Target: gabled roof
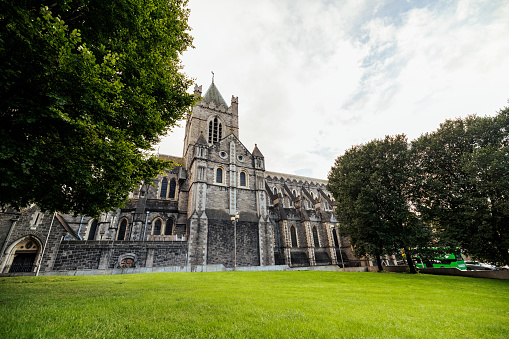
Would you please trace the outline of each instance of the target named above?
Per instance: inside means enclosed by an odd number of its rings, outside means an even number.
[[[228,108],[228,105],[220,93],[218,89],[215,85],[213,81],[204,96],[203,101],[207,102],[208,103],[212,101],[219,107],[220,105],[224,105],[225,108]]]
[[[252,153],[253,156],[260,157],[264,157],[262,153],[260,151],[257,146],[257,144],[255,144],[255,147]]]
[[[204,136],[203,131],[201,131],[199,136],[196,142],[197,145],[207,145],[207,142]]]

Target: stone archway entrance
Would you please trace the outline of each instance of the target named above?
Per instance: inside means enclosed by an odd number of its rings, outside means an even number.
[[[6,266],[3,272],[10,273],[14,273],[33,272],[35,268],[38,257],[41,251],[41,247],[38,241],[31,237],[27,237],[20,240],[12,249]]]

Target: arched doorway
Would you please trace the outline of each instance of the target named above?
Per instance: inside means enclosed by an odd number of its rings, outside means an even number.
[[[19,240],[12,245],[8,256],[6,266],[3,272],[10,273],[34,272],[36,264],[40,254],[41,250],[41,245],[38,240],[31,236],[28,236]]]

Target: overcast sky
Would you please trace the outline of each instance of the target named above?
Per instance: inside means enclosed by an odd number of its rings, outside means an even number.
[[[203,87],[203,95],[211,84],[211,71],[215,72],[215,83],[228,104],[232,95],[239,96],[239,136],[243,144],[251,151],[257,143],[265,157],[267,170],[325,179],[336,157],[352,146],[389,135],[404,133],[411,140],[436,129],[447,119],[471,115],[495,115],[498,110],[508,105],[509,93],[509,1],[488,0],[484,1],[379,1],[369,0],[333,1],[259,0],[255,1],[223,0],[189,0],[190,20],[195,48],[185,53],[182,58],[185,72]],[[160,145],[160,153],[182,156],[184,130],[175,129]]]

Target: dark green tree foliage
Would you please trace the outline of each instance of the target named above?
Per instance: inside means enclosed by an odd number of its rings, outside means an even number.
[[[496,117],[469,117],[465,119],[448,120],[435,132],[424,135],[412,143],[412,151],[415,168],[413,200],[422,217],[436,227],[439,244],[446,246],[459,246],[475,258],[498,265],[509,265],[509,109],[505,108]]]
[[[427,241],[429,234],[410,209],[408,193],[410,188],[408,179],[411,174],[408,145],[405,135],[398,135],[393,137],[388,136],[383,140],[375,140],[363,145],[353,147],[345,152],[343,156],[338,157],[328,176],[328,190],[332,192],[337,202],[336,209],[340,224],[340,230],[342,234],[349,237],[357,255],[370,255],[376,258],[380,270],[382,269],[380,256],[384,254],[393,254],[402,248],[406,248],[408,253],[410,248]],[[412,269],[411,259],[409,264]]]
[[[0,204],[10,204],[19,208],[34,202],[44,209],[93,215],[119,205],[125,201],[129,191],[141,182],[151,180],[163,167],[170,165],[148,155],[148,151],[188,110],[194,99],[186,91],[191,83],[180,71],[179,55],[193,43],[188,31],[186,1],[142,0],[69,0],[55,1],[1,0],[0,5],[0,139]]]

